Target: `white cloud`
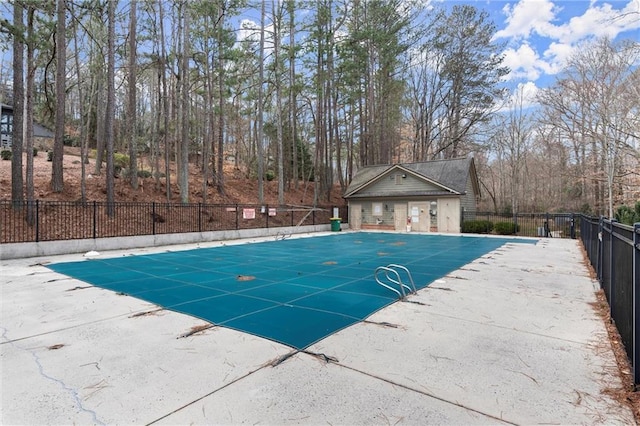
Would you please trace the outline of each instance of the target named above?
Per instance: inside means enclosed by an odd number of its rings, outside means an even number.
[[[610,3],[591,0],[583,14],[560,23],[558,16],[562,12],[561,1],[551,0],[519,0],[515,5],[508,4],[501,9],[506,16],[506,27],[495,34],[494,39],[512,39],[512,43],[522,43],[517,47],[511,47],[505,50],[505,64],[513,70],[508,79],[526,79],[535,81],[543,74],[555,74],[560,71],[579,43],[585,40],[601,37],[615,38],[622,33],[636,30],[640,36],[640,0],[627,0],[623,7],[614,8]]]
[[[511,69],[511,73],[506,77],[510,80],[515,79],[526,78],[532,80],[536,80],[540,75],[540,70],[538,65],[540,61],[538,54],[526,43],[517,48],[518,49],[509,48],[505,50],[504,55],[505,55],[503,64]]]
[[[640,0],[632,0],[622,9],[614,9],[608,2],[598,6],[592,3],[583,15],[573,17],[567,22],[561,25],[550,27],[550,32],[540,34],[559,41],[563,43],[576,43],[587,38],[598,37],[604,37],[615,38],[622,32],[636,29],[640,29]]]
[[[533,81],[527,81],[529,82],[519,84],[516,89],[512,96],[513,101],[520,100],[524,106],[530,106],[536,103],[536,98],[538,94],[539,89]]]
[[[565,43],[554,43],[549,43],[549,47],[545,51],[543,55],[547,61],[549,74],[556,74],[562,70],[566,62],[575,51],[575,46]]]
[[[494,37],[495,39],[516,37],[517,38],[528,38],[532,32],[537,33],[549,31],[558,9],[551,0],[520,0],[517,4],[513,5],[508,4],[504,6],[503,11],[508,18],[504,21],[508,24],[505,28],[497,32]]]
[[[564,43],[576,43],[586,38],[606,36],[614,38],[622,32],[634,30],[640,30],[640,0],[631,0],[622,8],[615,9],[608,3],[599,4],[592,0],[583,15],[573,17],[567,22],[556,24],[558,15],[562,9],[559,1],[545,0],[520,0],[514,5],[506,4],[502,10],[506,17],[506,27],[495,34],[494,38],[528,38],[532,35],[537,35]]]
[[[506,112],[514,110],[523,109],[525,110],[534,107],[538,104],[536,99],[540,89],[536,85],[532,80],[525,83],[520,83],[515,87],[499,110],[501,112]]]
[[[238,32],[237,40],[240,42],[246,40],[259,41],[260,35],[260,24],[246,18],[241,20]]]

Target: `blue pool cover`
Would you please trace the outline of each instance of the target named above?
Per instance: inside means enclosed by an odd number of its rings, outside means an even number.
[[[377,267],[393,263],[406,266],[411,272],[417,288],[421,288],[508,242],[529,243],[537,240],[456,236],[372,233],[342,233],[319,237],[292,239],[160,253],[148,255],[129,255],[116,258],[87,260],[49,265],[52,270],[108,290],[126,294],[158,305],[164,308],[194,316],[215,324],[270,339],[301,350],[346,327],[363,320],[378,310],[398,300],[397,294],[375,283],[374,272]]]

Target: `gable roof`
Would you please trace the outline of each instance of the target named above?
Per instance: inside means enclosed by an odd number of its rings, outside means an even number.
[[[413,163],[405,163],[401,164],[368,166],[359,169],[345,193],[344,198],[348,198],[354,196],[362,189],[395,171],[400,171],[404,173],[409,173],[418,178],[442,188],[442,193],[463,195],[467,192],[467,183],[470,176],[476,193],[480,193],[474,162],[471,158],[460,158]],[[403,195],[425,195],[427,194],[405,194]]]
[[[54,132],[42,125],[34,121],[33,124],[33,136],[36,138],[54,138],[55,136]],[[12,115],[14,110],[13,106],[5,104],[0,104],[0,108],[3,115],[8,114]]]

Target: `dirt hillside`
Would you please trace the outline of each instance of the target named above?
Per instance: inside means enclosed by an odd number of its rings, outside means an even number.
[[[40,152],[34,158],[34,177],[35,197],[40,200],[58,200],[73,201],[81,199],[81,185],[82,167],[79,148],[65,147],[64,162],[64,192],[55,194],[50,187],[52,162],[47,161],[47,152]],[[209,180],[206,203],[241,203],[258,204],[258,180],[248,178],[244,171],[236,168],[228,163],[225,167],[225,194],[221,195],[216,190],[210,177]],[[144,202],[167,202],[164,178],[157,188],[153,178],[139,179],[139,189],[133,189],[125,178],[115,178],[115,198],[117,202],[131,201]],[[105,173],[95,176],[95,159],[89,159],[89,164],[85,164],[86,172],[86,197],[88,201],[106,201],[106,182]],[[298,190],[292,187],[285,192],[285,204],[298,205],[313,205],[313,182],[299,182]],[[203,179],[200,169],[197,164],[190,164],[189,202],[202,202]],[[11,200],[11,162],[7,160],[0,160],[0,199]],[[274,205],[278,203],[277,181],[265,182],[264,191],[265,203]],[[320,205],[344,205],[340,188],[336,186],[332,192],[332,197],[328,201],[325,196],[318,201]],[[180,202],[180,196],[174,164],[172,167],[171,187],[172,191],[172,202]],[[139,162],[138,168],[151,171],[151,167],[148,157]],[[23,169],[26,168],[26,155],[23,160]],[[165,170],[162,163],[161,171]]]

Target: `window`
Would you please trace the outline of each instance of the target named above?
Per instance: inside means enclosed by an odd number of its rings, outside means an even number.
[[[382,204],[383,203],[372,203],[372,215],[375,216],[381,216],[383,215]]]
[[[7,134],[11,134],[12,132],[12,123],[13,115],[11,114],[3,114],[0,118],[0,133]]]

